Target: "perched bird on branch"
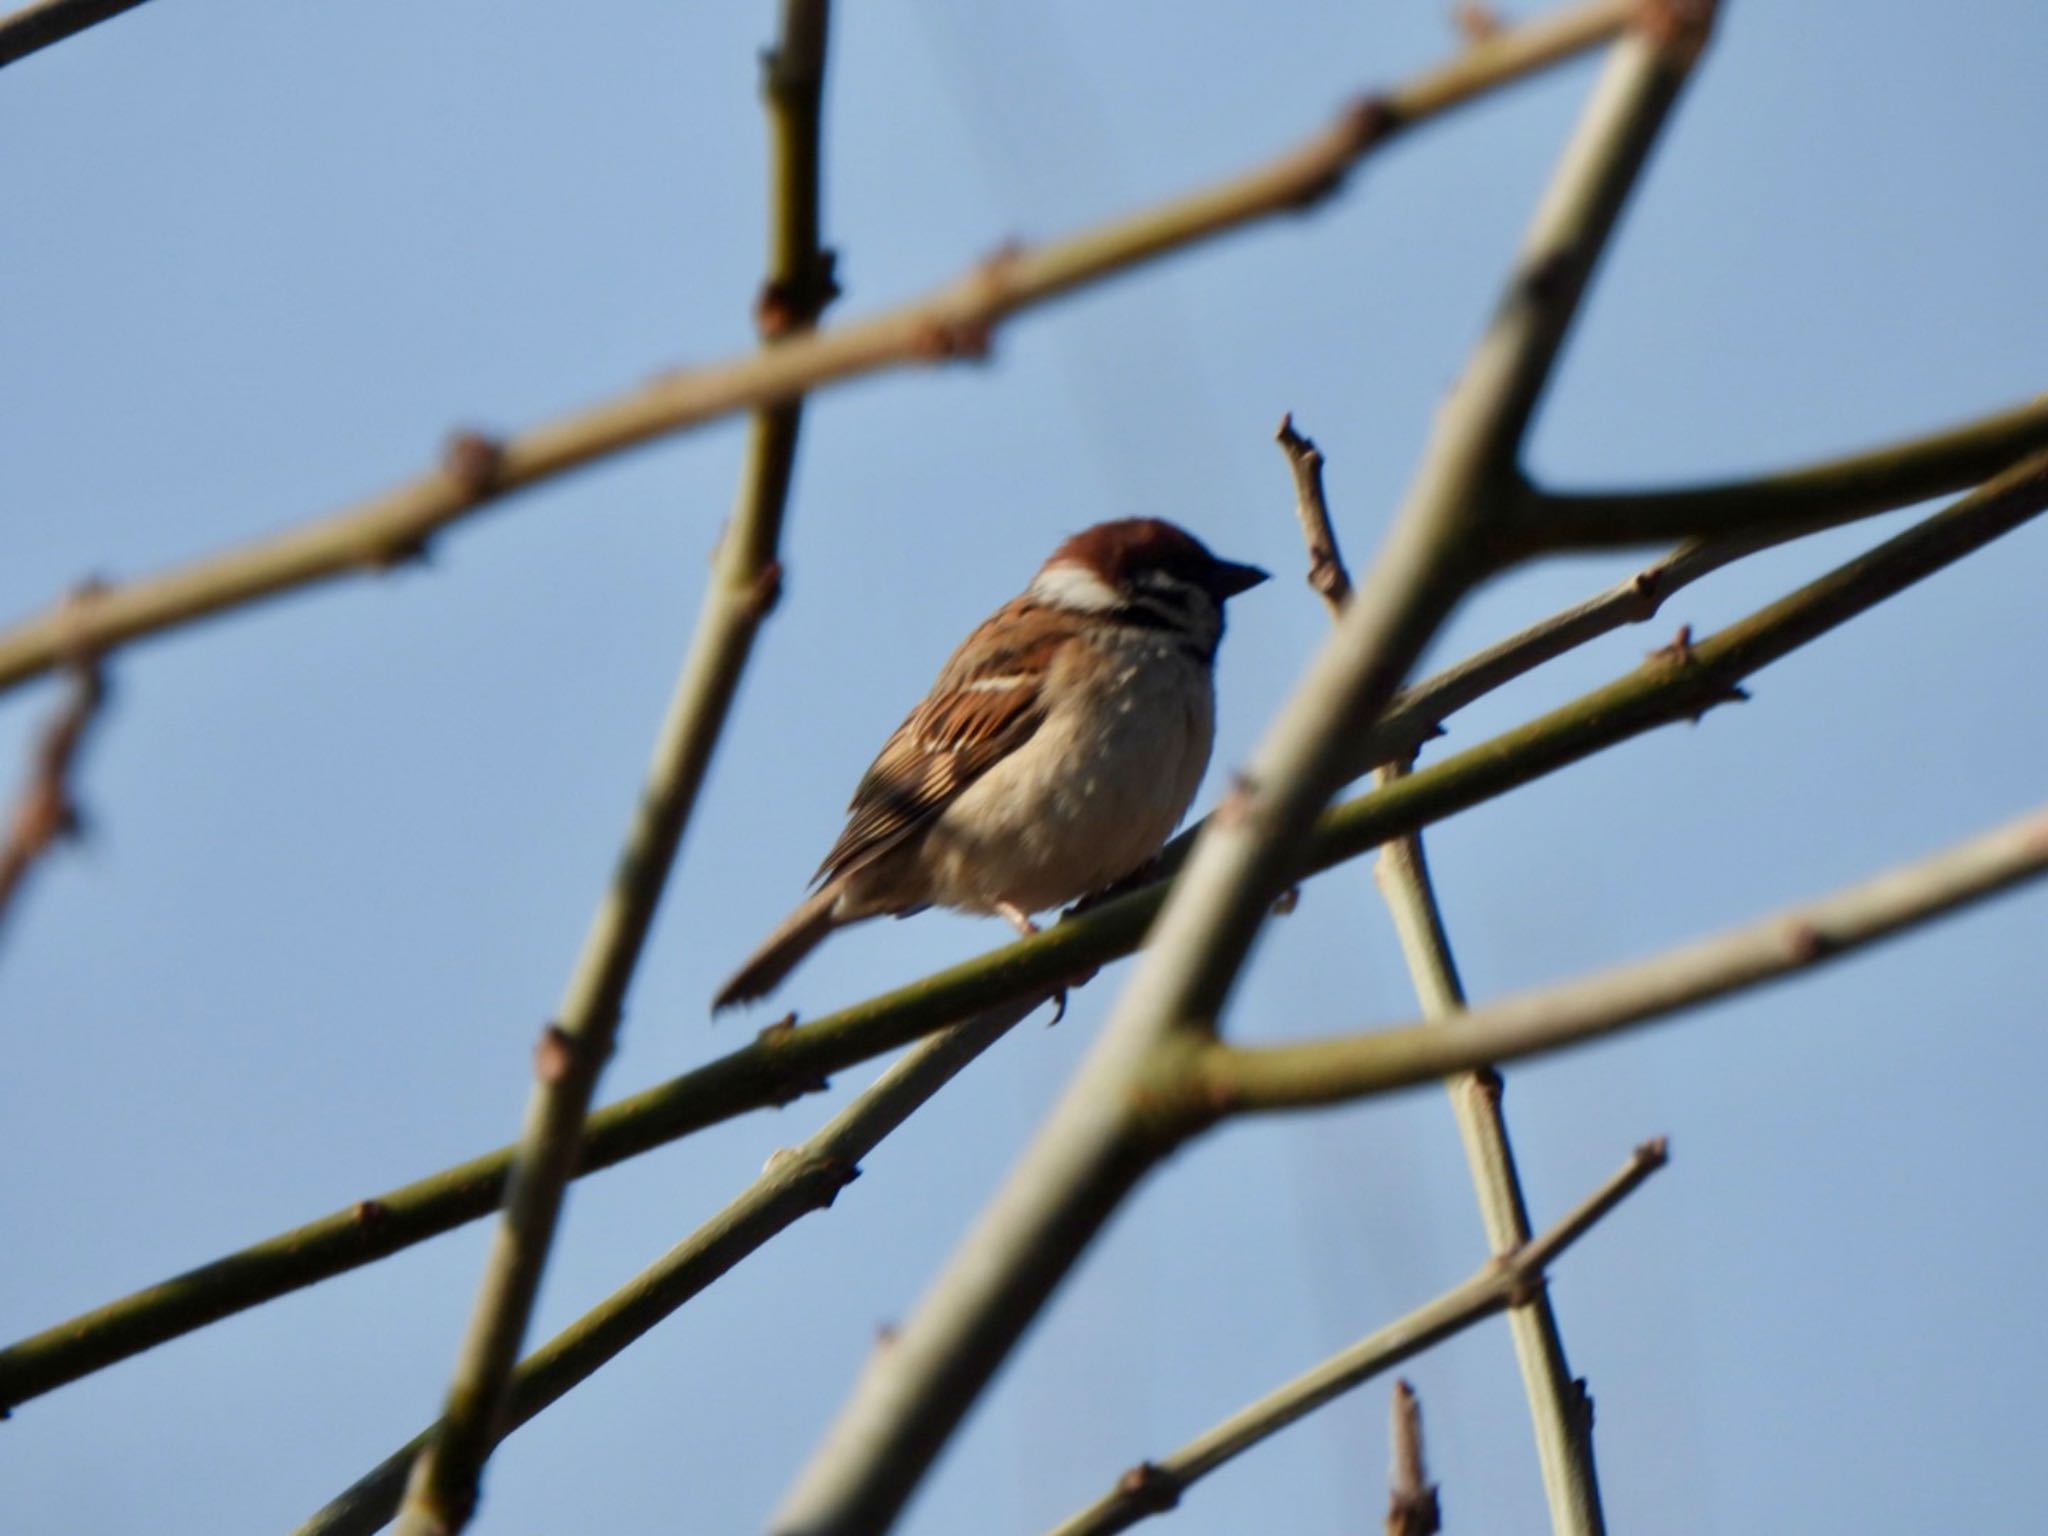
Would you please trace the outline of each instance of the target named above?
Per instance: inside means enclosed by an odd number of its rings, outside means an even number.
[[[1217,558],[1185,530],[1158,519],[1127,519],[1090,527],[1059,546],[1024,591],[975,629],[949,659],[929,694],[891,736],[853,794],[846,826],[813,879],[817,889],[770,934],[714,999],[715,1010],[765,996],[833,929],[879,915],[905,916],[933,905],[1005,917],[1023,934],[1037,931],[1030,915],[1108,888],[1142,870],[1156,856],[1188,808],[1208,763],[1213,737],[1213,669],[1226,601],[1267,579],[1265,571]]]

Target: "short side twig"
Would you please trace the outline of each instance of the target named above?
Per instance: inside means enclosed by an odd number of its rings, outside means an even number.
[[[4,937],[8,916],[31,870],[60,840],[77,835],[82,824],[74,787],[75,773],[85,740],[106,699],[106,682],[97,656],[80,653],[72,663],[72,682],[68,695],[45,727],[32,752],[27,779],[0,842],[0,937]]]
[[[1456,1287],[1361,1340],[1221,1422],[1171,1454],[1127,1473],[1109,1495],[1054,1529],[1049,1536],[1108,1536],[1169,1508],[1196,1482],[1324,1405],[1493,1314],[1521,1304],[1541,1285],[1548,1266],[1668,1161],[1668,1146],[1660,1138],[1636,1148],[1628,1163],[1537,1240],[1492,1260]]]
[[[1436,1536],[1442,1527],[1437,1488],[1428,1482],[1426,1473],[1419,1398],[1411,1384],[1403,1378],[1395,1383],[1390,1406],[1390,1444],[1389,1507],[1385,1525],[1387,1536]]]
[[[530,1421],[775,1235],[806,1215],[830,1207],[839,1191],[861,1174],[860,1161],[954,1076],[1037,1006],[1035,1000],[1006,1004],[918,1044],[801,1146],[779,1152],[750,1187],[692,1235],[521,1362],[513,1375],[501,1438]],[[389,1520],[398,1505],[408,1469],[432,1430],[420,1433],[305,1522],[294,1536],[366,1536]]]

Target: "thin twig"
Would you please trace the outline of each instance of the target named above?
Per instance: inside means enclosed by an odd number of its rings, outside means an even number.
[[[539,1414],[766,1242],[808,1214],[830,1207],[837,1193],[861,1173],[860,1162],[913,1112],[1037,1005],[1035,1000],[1007,1004],[919,1043],[801,1146],[778,1152],[751,1186],[693,1234],[521,1362],[514,1374],[500,1439]],[[432,1430],[416,1436],[300,1526],[294,1536],[364,1536],[384,1524],[396,1510],[408,1468]]]
[[[1552,1525],[1558,1536],[1601,1536],[1605,1528],[1594,1463],[1589,1412],[1584,1387],[1569,1370],[1555,1313],[1541,1292],[1510,1316],[1511,1331],[1529,1403]],[[1377,882],[1393,919],[1422,1013],[1430,1021],[1453,1017],[1465,1008],[1465,997],[1429,872],[1419,832],[1388,840],[1377,861]],[[1502,1108],[1503,1081],[1489,1065],[1446,1080],[1491,1252],[1508,1253],[1530,1241],[1529,1219]],[[1322,486],[1320,452],[1284,420],[1280,440],[1295,474],[1298,509],[1309,553],[1309,585],[1324,596],[1334,616],[1340,618],[1349,583]],[[1434,1531],[1435,1501],[1421,1502],[1419,1470],[1414,1500],[1395,1499],[1388,1529],[1404,1529],[1402,1518],[1418,1519],[1426,1507]],[[1404,776],[1408,765],[1396,762],[1377,770],[1382,786]]]
[[[1340,618],[1353,589],[1329,516],[1323,481],[1324,456],[1312,441],[1296,430],[1291,413],[1284,415],[1275,437],[1289,462],[1296,489],[1297,517],[1301,524],[1309,556],[1308,584],[1323,600],[1333,618]]]
[[[1014,314],[1264,219],[1297,213],[1333,195],[1354,165],[1389,139],[1481,96],[1599,45],[1626,26],[1641,0],[1583,0],[1455,55],[1384,93],[1363,98],[1302,144],[1247,172],[1040,247],[1008,246],[935,291],[874,315],[703,367],[679,371],[498,442],[472,433],[458,436],[445,463],[329,517],[103,593],[85,616],[90,641],[99,651],[311,583],[384,569],[418,556],[439,530],[521,489],[652,439],[878,371],[985,357],[997,326]],[[0,632],[0,691],[56,666],[62,655],[51,615]]]
[[[1174,1506],[1185,1489],[1306,1415],[1495,1313],[1521,1304],[1542,1285],[1547,1267],[1668,1161],[1668,1145],[1661,1138],[1638,1147],[1623,1168],[1537,1240],[1487,1263],[1458,1286],[1354,1344],[1228,1418],[1168,1456],[1127,1472],[1109,1495],[1054,1529],[1049,1536],[1108,1536]]]
[[[102,669],[97,657],[86,655],[73,664],[70,692],[45,727],[32,752],[28,776],[0,845],[0,936],[4,936],[7,918],[31,870],[60,840],[77,835],[82,823],[74,788],[75,769],[87,735],[104,702],[106,691]]]
[[[1671,0],[1636,10],[1637,26],[1616,44],[1535,218],[1509,291],[1439,420],[1412,489],[1354,600],[1193,848],[1095,1045],[1012,1173],[941,1271],[887,1353],[860,1379],[778,1510],[774,1530],[788,1536],[885,1529],[1056,1285],[1132,1187],[1175,1143],[1178,1128],[1154,1122],[1135,1090],[1155,1061],[1207,1040],[1262,921],[1313,837],[1317,817],[1342,782],[1344,721],[1377,719],[1415,659],[1467,588],[1485,573],[1497,501],[1594,264],[1699,49],[1711,9]]]
[[[1530,721],[1331,809],[1292,879],[1336,867],[1395,836],[1435,823],[1656,728],[1692,719],[1730,699],[1752,674],[2029,521],[2048,507],[2048,455],[2044,455],[1678,655],[1648,659],[1630,673]],[[785,1103],[824,1087],[824,1074],[864,1061],[1006,999],[1038,994],[1081,969],[1108,963],[1137,949],[1164,898],[1164,884],[1158,882],[1066,922],[801,1026],[772,1026],[746,1046],[592,1115],[578,1173],[609,1167],[744,1112]],[[513,1149],[501,1148],[286,1232],[46,1329],[0,1351],[0,1407],[10,1407],[251,1306],[393,1253],[490,1212],[500,1200]],[[1161,882],[1178,866],[1168,857]]]
[[[651,768],[614,879],[594,918],[557,1018],[542,1034],[521,1137],[475,1306],[454,1367],[441,1424],[427,1437],[412,1467],[398,1521],[400,1536],[452,1536],[466,1524],[475,1506],[482,1467],[502,1432],[511,1383],[602,1064],[612,1052],[628,987],[759,626],[775,599],[780,573],[776,555],[800,424],[800,401],[792,398],[757,412],[732,522],[721,542],[694,637],[666,713]],[[771,353],[805,334],[832,293],[831,260],[819,244],[819,125],[828,20],[828,0],[784,0],[778,44],[767,60],[763,92],[772,129],[770,267],[758,313]]]
[[[1393,1389],[1390,1410],[1390,1444],[1389,1508],[1386,1520],[1386,1536],[1436,1536],[1442,1527],[1437,1487],[1427,1482],[1419,1398],[1410,1382],[1400,1378]]]
[[[1529,1405],[1552,1527],[1557,1536],[1599,1536],[1605,1529],[1592,1443],[1592,1417],[1584,1383],[1572,1374],[1548,1291],[1540,1291],[1510,1315],[1510,1329]],[[1382,849],[1377,867],[1378,884],[1391,912],[1424,1018],[1436,1024],[1460,1017],[1467,1006],[1418,833],[1390,840]],[[1490,1248],[1498,1255],[1529,1242],[1529,1218],[1501,1103],[1505,1084],[1489,1062],[1457,1074],[1446,1081]],[[1379,770],[1382,784],[1402,778],[1406,770],[1397,765]]]
[[[1587,1042],[1820,965],[2048,873],[2048,810],[2039,810],[1971,840],[1809,903],[1644,960],[1482,1005],[1450,1021],[1260,1048],[1207,1045],[1178,1092],[1190,1115],[1275,1111],[1351,1102],[1487,1063],[1536,1055]]]
[[[144,0],[36,0],[0,18],[0,66],[4,66],[137,6]]]

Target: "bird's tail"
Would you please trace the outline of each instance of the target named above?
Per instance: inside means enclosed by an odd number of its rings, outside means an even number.
[[[802,903],[763,942],[713,999],[713,1012],[760,998],[771,991],[839,924],[833,913],[841,893],[836,884],[829,884]]]

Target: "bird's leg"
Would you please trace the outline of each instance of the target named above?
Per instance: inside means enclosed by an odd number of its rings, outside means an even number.
[[[1032,937],[1041,931],[1036,923],[1020,908],[1011,902],[1003,901],[996,904],[995,911],[1011,923],[1017,930],[1020,937]],[[1068,988],[1085,984],[1096,972],[1092,969],[1058,988],[1051,996],[1055,1006],[1054,1014],[1047,1027],[1059,1024],[1066,1013]]]
[[[995,907],[995,911],[1011,923],[1021,937],[1027,938],[1036,935],[1040,930],[1035,922],[1019,907],[1010,901],[999,901]]]

